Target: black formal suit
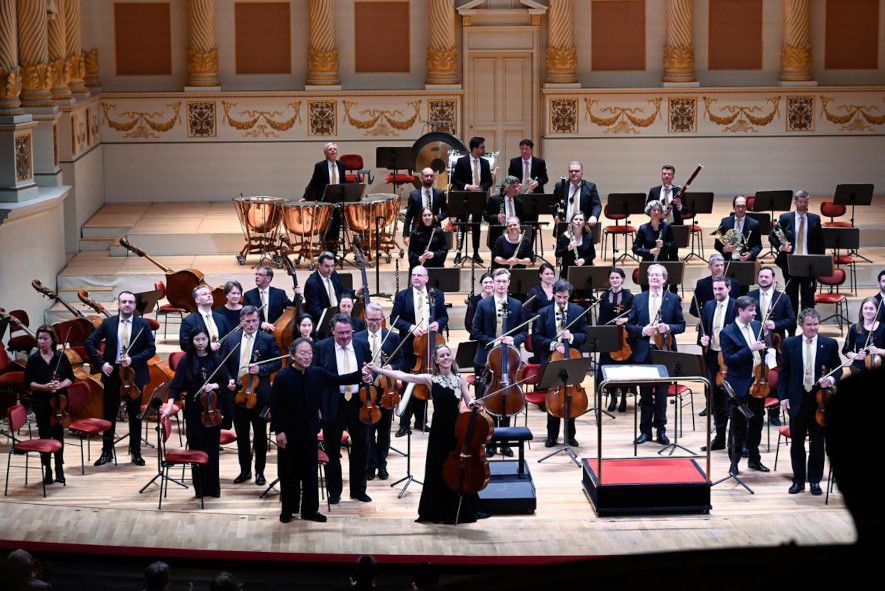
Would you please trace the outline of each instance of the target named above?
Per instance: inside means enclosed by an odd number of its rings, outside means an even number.
[[[498,215],[504,210],[502,205],[504,197],[503,193],[491,196],[487,202],[484,218],[489,225],[487,240],[487,245],[491,249],[497,240],[503,233],[506,220],[503,223],[498,220]],[[523,198],[518,196],[513,199],[513,209],[517,218],[523,220]],[[531,237],[527,235],[526,239],[531,243]]]
[[[738,400],[731,400],[732,434],[729,455],[732,466],[738,466],[745,444],[748,451],[748,459],[751,464],[761,462],[759,446],[764,418],[764,398],[750,397],[749,391],[753,381],[754,360],[757,356],[749,347],[742,333],[743,329],[739,322],[733,322],[723,329],[720,336],[723,358],[728,368],[725,379],[734,391]],[[753,340],[760,334],[761,323],[753,320],[749,325]],[[744,406],[753,414],[749,419],[738,408]],[[764,355],[766,350],[758,351],[758,356]]]
[[[266,309],[261,311],[259,317],[265,322],[274,323],[288,306],[293,304],[286,294],[285,290],[269,286],[268,289],[268,305]],[[245,292],[244,297],[245,304],[254,306],[260,309],[262,305],[258,288],[256,287]]]
[[[304,284],[304,303],[306,311],[313,319],[314,323],[318,323],[321,315],[323,311],[331,306],[325,284],[318,271],[314,271],[307,279]],[[336,297],[339,301],[343,292],[343,286],[337,271],[333,271],[330,278]]]
[[[743,237],[744,251],[749,253],[748,261],[755,261],[762,249],[761,236],[761,230],[758,221],[748,216],[744,216],[742,232]],[[728,231],[735,228],[736,219],[734,215],[730,215],[722,218],[719,227],[723,235]],[[714,243],[714,248],[725,257],[726,261],[732,259],[732,253],[724,252],[724,245],[718,237]],[[740,253],[737,249],[735,252]]]
[[[523,312],[526,317],[530,317],[538,312],[543,308],[554,304],[554,296],[548,297],[539,283],[530,289],[526,295],[526,301],[535,296],[527,305],[523,304]],[[471,326],[467,326],[468,330],[473,327],[471,322]]]
[[[466,186],[473,185],[473,175],[471,161],[472,156],[468,154],[458,159],[454,167],[451,180],[452,188],[458,191],[464,191]],[[488,192],[493,184],[493,178],[491,172],[489,161],[481,157],[479,158],[480,168],[480,185],[482,192],[477,192],[477,199],[485,199],[484,192]],[[478,253],[480,239],[481,225],[481,216],[476,216],[470,215],[470,221],[475,224],[471,229],[472,235],[472,244],[474,254]],[[459,221],[465,221],[463,218]]]
[[[823,476],[824,456],[824,430],[815,420],[815,412],[817,408],[816,393],[819,389],[817,382],[822,376],[841,365],[836,339],[818,335],[813,367],[814,371],[814,385],[809,393],[804,389],[804,371],[803,352],[805,338],[801,334],[784,340],[781,346],[781,359],[778,377],[778,399],[790,401],[791,458],[794,481],[815,483],[819,483]],[[807,435],[809,439],[809,453],[806,467],[805,439]],[[843,372],[839,369],[833,376],[837,381]]]
[[[646,204],[654,200],[660,200],[663,204],[663,200],[661,199],[662,185],[659,185],[650,189],[647,196]],[[684,225],[684,223],[681,210],[677,209],[674,205],[672,209],[673,225]],[[681,189],[679,186],[672,186],[672,191],[671,196],[674,197],[678,194]],[[665,203],[663,207],[667,207]]]
[[[770,311],[770,315],[768,319],[773,320],[775,324],[774,332],[784,337],[787,331],[792,329],[796,324],[796,314],[792,308],[789,298],[782,292],[773,289],[769,306],[775,306]],[[747,295],[756,301],[756,319],[760,321],[764,320],[761,308],[760,291],[758,288],[749,292]]]
[[[310,180],[304,191],[303,198],[316,201],[322,200],[326,188],[331,182],[331,177],[329,169],[328,160],[325,159],[316,163]],[[336,207],[333,211],[330,222],[324,236],[326,248],[331,250],[333,244],[339,237],[341,225],[341,213]],[[347,183],[345,165],[340,161],[336,161],[336,166],[338,170],[338,184]]]
[[[641,335],[643,328],[651,322],[649,315],[649,302],[651,293],[647,291],[635,296],[625,327],[632,338],[633,363],[646,364],[651,362],[651,337]],[[640,431],[650,439],[653,421],[659,437],[665,432],[667,420],[666,414],[667,392],[667,384],[654,387],[644,386],[640,388],[640,406],[641,410]],[[677,350],[675,335],[685,332],[685,322],[683,317],[681,300],[677,295],[663,290],[660,311],[660,323],[668,323],[673,345],[672,350]]]
[[[578,188],[580,197],[578,204],[578,209],[584,214],[585,222],[589,222],[590,216],[594,217],[598,220],[602,211],[602,207],[596,184],[583,178]],[[564,187],[562,181],[556,183],[554,190],[558,203],[560,221],[566,223],[571,221],[563,218],[567,213],[568,209],[568,201],[570,190],[569,181],[566,181]]]
[[[433,254],[432,258],[425,261],[422,265],[428,268],[435,268],[444,267],[448,251],[446,236],[439,226],[432,227],[422,226],[410,234],[410,239],[408,248],[409,272],[416,266],[421,264],[418,257],[426,252]],[[434,227],[436,231],[432,231]]]
[[[290,366],[281,370],[275,377],[270,396],[271,414],[271,430],[277,434],[284,434],[286,438],[285,448],[278,446],[278,474],[281,492],[281,515],[291,515],[300,510],[302,517],[309,517],[318,513],[319,501],[317,476],[318,452],[317,434],[320,430],[320,406],[324,391],[328,384],[357,384],[361,378],[361,372],[357,371],[343,375],[313,365],[302,372]]]
[[[349,456],[349,491],[351,496],[364,495],[366,490],[366,474],[368,458],[368,433],[367,426],[359,420],[360,401],[358,391],[354,388],[351,399],[347,401],[338,384],[326,384],[321,406],[324,441],[324,447],[329,457],[329,462],[326,468],[327,491],[332,499],[340,498],[343,489],[342,470],[340,460],[340,448],[342,432],[346,430],[349,434],[351,445]],[[338,373],[336,350],[339,346],[331,336],[316,344],[317,366],[333,373]],[[367,342],[352,339],[351,342],[359,369],[371,360],[371,354]]]
[[[111,453],[114,444],[116,420],[120,404],[120,385],[118,357],[118,333],[120,318],[119,314],[104,319],[97,329],[85,340],[84,345],[94,368],[101,372],[101,378],[103,385],[103,411],[105,419],[111,421],[111,428],[103,433],[103,453]],[[147,363],[156,353],[154,337],[151,327],[144,318],[132,315],[129,335],[130,339],[128,355],[131,360],[131,366],[135,371],[135,383],[141,392],[150,380]],[[140,411],[141,395],[134,400],[125,399],[129,425],[129,449],[133,459],[140,458],[141,431],[141,420],[137,418]],[[114,367],[110,376],[106,376],[101,370],[105,362]],[[100,354],[97,347],[104,340],[104,352]]]
[[[797,313],[803,309],[815,307],[814,294],[816,286],[815,278],[796,277],[791,279],[788,266],[788,253],[778,252],[775,262],[781,268],[786,284],[785,290],[789,297],[793,309]],[[806,212],[806,241],[807,249],[806,254],[825,254],[825,248],[820,216]],[[777,223],[783,231],[785,237],[793,247],[792,254],[796,254],[796,212],[787,212],[780,215]],[[776,250],[781,246],[780,241],[772,230],[769,236],[769,242]]]
[[[555,254],[557,258],[561,259],[561,269],[560,276],[567,279],[568,270],[571,266],[575,266],[575,261],[579,258],[584,259],[584,266],[593,266],[593,261],[595,258],[595,248],[592,236],[587,230],[581,234],[581,242],[577,249],[577,258],[574,250],[569,248],[570,239],[565,232],[561,233],[557,239]]]
[[[421,215],[426,204],[426,200],[424,194],[424,187],[411,191],[408,197],[406,212],[403,227],[402,236],[406,237],[422,223]],[[431,202],[431,208],[433,212],[436,223],[439,224],[448,217],[445,191],[435,188],[431,188],[432,195]]]
[[[712,400],[711,411],[713,415],[717,439],[725,437],[728,420],[728,398],[722,387],[716,384],[716,376],[719,371],[718,351],[714,349],[712,341],[714,316],[718,303],[714,298],[704,304],[701,313],[701,321],[703,329],[703,333],[711,338],[710,345],[706,348],[704,356],[707,378],[711,382]],[[729,297],[727,302],[721,330],[735,321],[736,315],[735,298]],[[700,344],[700,330],[697,340]],[[720,333],[720,351],[721,349],[721,331]]]
[[[551,351],[551,347],[561,327],[556,318],[561,309],[556,304],[542,308],[532,325],[532,343],[537,362],[543,367],[548,361]],[[587,337],[586,331],[587,327],[586,315],[581,316],[584,311],[581,307],[573,303],[569,303],[566,310],[564,325],[572,324],[569,329],[573,336],[570,347],[578,350],[584,343]],[[547,420],[547,438],[555,441],[559,434],[561,419],[548,413]],[[576,434],[575,425],[575,417],[570,417],[566,423],[564,434],[566,440],[573,440]]]
[[[530,178],[537,180],[538,184],[532,192],[535,193],[544,193],[544,187],[549,180],[545,160],[534,157],[530,157]],[[508,170],[508,175],[517,177],[521,182],[524,176],[523,165],[523,160],[521,156],[517,156],[509,161]]]
[[[885,320],[885,307],[882,303],[883,296],[881,292],[875,295],[874,298],[875,298],[878,311],[878,315],[877,319],[881,322],[881,321]],[[0,331],[0,334],[2,334],[2,331]]]
[[[700,279],[696,282],[694,293],[694,298],[690,306],[689,313],[695,317],[699,317],[699,307],[703,308],[707,302],[714,300],[712,281],[712,276],[708,276]],[[738,283],[732,279],[730,285],[729,295],[733,300],[740,296],[740,287]]]
[[[252,447],[254,443],[255,467],[256,473],[263,473],[266,462],[267,445],[265,412],[270,404],[270,375],[282,367],[281,360],[258,365],[259,384],[256,389],[257,402],[253,408],[249,409],[242,405],[234,405],[234,426],[237,437],[238,457],[241,474],[251,474],[252,454]],[[235,380],[235,389],[227,391],[235,393],[240,390],[240,349],[245,333],[241,331],[226,340],[221,352],[222,359],[230,353],[226,363],[229,379]],[[273,336],[258,329],[254,334],[254,343],[250,360],[254,362],[273,358],[281,355]],[[250,444],[250,426],[254,440]]]
[[[415,365],[416,360],[413,347],[413,338],[408,334],[416,322],[414,293],[412,286],[400,291],[395,296],[390,318],[392,323],[396,319],[394,326],[399,332],[400,340],[407,339],[401,348],[402,366],[405,371],[410,371]],[[426,286],[426,293],[433,300],[428,321],[422,324],[423,329],[434,321],[438,323],[438,332],[443,334],[448,322],[448,315],[446,310],[444,293],[440,290]],[[422,422],[418,423],[423,428],[426,421],[426,401],[411,397],[405,409],[400,418],[400,430],[409,430],[412,416],[419,417]]]
[[[188,351],[190,348],[190,338],[193,331],[198,330],[205,331],[208,335],[208,330],[205,319],[199,310],[188,315],[181,323],[179,334],[179,343],[182,351]],[[226,318],[221,313],[213,311],[211,314],[218,331],[218,339],[222,338],[230,330],[235,327],[228,327]]]
[[[368,439],[369,443],[367,473],[372,474],[378,469],[386,469],[390,442],[390,432],[392,420],[393,410],[381,408],[381,418],[379,422],[368,426]],[[400,341],[398,334],[387,329],[381,329],[378,338],[378,344],[383,343],[382,350],[384,354],[384,363],[390,364],[393,369],[402,370],[402,357],[398,351],[395,357],[390,357],[399,345]],[[354,340],[364,342],[371,352],[370,334],[367,329],[354,334]],[[383,363],[380,358],[377,363]]]

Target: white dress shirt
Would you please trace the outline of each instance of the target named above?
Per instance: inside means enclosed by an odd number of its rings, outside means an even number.
[[[336,363],[338,374],[343,375],[350,373],[358,369],[357,361],[352,341],[344,348],[337,343],[335,343]],[[353,385],[341,385],[339,390],[343,395],[347,390],[353,391]]]
[[[413,288],[413,298],[415,325],[425,329],[430,323],[430,307],[428,293],[427,289],[420,291]]]
[[[132,319],[131,315],[127,320],[120,315],[118,324],[117,343],[117,360],[121,359],[126,349],[124,346],[124,325],[128,330],[128,337],[129,345],[131,345],[132,341],[136,336],[132,331]]]

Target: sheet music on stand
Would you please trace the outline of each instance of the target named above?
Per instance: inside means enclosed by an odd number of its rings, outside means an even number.
[[[645,364],[641,365],[633,364],[613,365],[602,365],[603,381],[608,380],[654,379],[660,379],[669,377],[666,366],[662,365],[649,365]]]

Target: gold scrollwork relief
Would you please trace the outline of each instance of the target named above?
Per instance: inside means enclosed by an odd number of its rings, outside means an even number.
[[[764,99],[768,104],[771,111],[766,114],[761,114],[764,108],[754,105],[723,105],[718,114],[712,111],[719,99],[704,96],[705,114],[710,121],[723,127],[725,131],[734,132],[757,132],[756,126],[763,127],[769,124],[775,117],[779,116],[780,104],[780,97],[771,97]]]
[[[0,99],[5,98],[16,98],[21,94],[22,84],[20,75],[21,71],[19,67],[14,67],[8,71],[0,67]]]
[[[651,126],[660,114],[662,98],[648,99],[649,104],[654,107],[654,111],[647,115],[644,107],[625,107],[613,106],[601,108],[600,114],[593,113],[593,107],[599,104],[597,99],[584,98],[587,117],[596,125],[606,128],[604,133],[631,133],[638,134],[636,127],[644,128]]]
[[[357,128],[364,131],[367,136],[386,136],[397,135],[397,131],[409,130],[417,121],[422,101],[418,100],[407,102],[408,106],[412,108],[413,112],[409,117],[400,109],[386,110],[371,108],[361,110],[360,114],[368,118],[358,119],[352,115],[351,110],[356,107],[356,103],[343,99],[344,112],[344,121]]]
[[[553,133],[573,134],[578,132],[577,118],[578,102],[576,99],[559,99],[550,101],[550,128]]]
[[[285,114],[281,111],[244,110],[235,116],[230,112],[237,107],[237,103],[222,101],[224,113],[224,119],[231,127],[240,131],[244,137],[265,137],[274,138],[279,137],[278,132],[289,131],[296,123],[301,121],[300,116],[301,101],[293,101],[287,104],[294,111],[287,119],[281,119]]]
[[[15,156],[16,178],[17,182],[25,182],[33,178],[32,167],[31,133],[15,136]]]
[[[879,107],[875,105],[861,105],[855,104],[835,105],[833,97],[821,96],[822,113],[829,122],[839,125],[843,131],[873,131],[871,125],[882,125],[885,121],[885,115],[878,115]]]
[[[127,120],[116,120],[111,117],[111,113],[116,110],[117,105],[113,103],[102,103],[104,119],[110,128],[123,133],[124,137],[131,138],[156,138],[161,133],[169,131],[180,121],[181,101],[173,103],[167,103],[167,107],[173,110],[173,114],[164,120],[159,119],[165,114],[158,112],[124,111],[119,114]]]

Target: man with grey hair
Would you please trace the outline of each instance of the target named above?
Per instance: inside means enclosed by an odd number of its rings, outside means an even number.
[[[698,280],[694,291],[694,297],[689,310],[690,314],[696,317],[700,318],[700,311],[703,310],[705,303],[714,299],[713,287],[712,283],[713,277],[723,275],[725,271],[725,263],[724,258],[721,254],[717,253],[712,255],[708,260],[708,266],[710,271],[710,275]],[[740,296],[740,286],[736,280],[730,279],[729,295],[733,300]]]
[[[338,145],[330,141],[323,147],[324,159],[316,163],[310,180],[304,191],[303,199],[314,200],[321,200],[328,185],[347,183],[346,171],[343,163],[338,160]],[[341,222],[341,214],[337,209],[333,213],[332,218],[325,236],[326,248],[334,251],[334,243],[338,238]]]

